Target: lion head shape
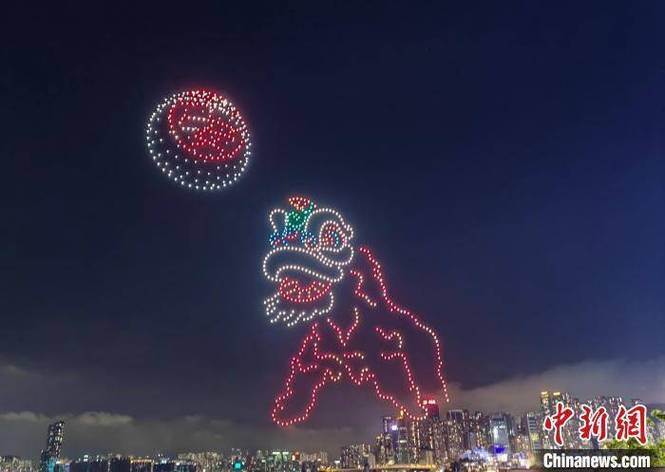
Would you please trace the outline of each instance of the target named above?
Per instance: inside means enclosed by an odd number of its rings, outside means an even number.
[[[354,256],[354,250],[352,245],[353,231],[337,211],[327,208],[320,208],[312,201],[303,197],[293,197],[288,199],[289,209],[273,209],[269,216],[272,233],[270,237],[270,250],[263,260],[263,270],[265,277],[276,285],[276,292],[264,301],[266,313],[271,322],[280,322],[290,326],[311,320],[319,316],[329,314],[334,304],[334,288],[343,280],[347,268]]]

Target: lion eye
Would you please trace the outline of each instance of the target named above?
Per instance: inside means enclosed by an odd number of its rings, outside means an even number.
[[[324,248],[333,249],[338,249],[342,247],[345,243],[343,234],[337,224],[331,223],[324,227],[321,235],[320,246]]]

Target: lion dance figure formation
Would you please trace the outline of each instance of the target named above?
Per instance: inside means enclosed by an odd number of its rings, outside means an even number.
[[[413,418],[424,416],[424,404],[436,397],[448,398],[444,377],[441,344],[434,331],[409,310],[396,303],[390,296],[381,265],[366,246],[354,247],[352,228],[336,210],[319,207],[307,197],[293,197],[288,200],[289,208],[272,210],[269,216],[271,226],[270,249],[263,262],[263,270],[267,279],[275,285],[275,292],[263,302],[270,322],[292,326],[309,324],[306,334],[291,362],[282,390],[276,396],[272,411],[272,420],[279,425],[286,426],[306,421],[316,404],[319,396],[330,384],[346,382],[373,390],[379,399],[386,402],[404,415]]]

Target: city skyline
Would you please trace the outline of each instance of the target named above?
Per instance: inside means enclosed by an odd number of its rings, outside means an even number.
[[[356,444],[372,449],[373,461],[384,464],[389,462],[404,463],[419,463],[425,457],[430,461],[443,460],[437,447],[445,448],[444,458],[457,457],[463,452],[478,449],[490,450],[501,440],[489,433],[495,418],[506,418],[505,446],[514,450],[519,441],[517,433],[525,435],[522,446],[526,450],[557,447],[552,441],[552,434],[545,431],[542,426],[544,417],[552,413],[553,406],[558,400],[575,408],[576,414],[580,414],[580,404],[598,405],[606,404],[611,414],[616,413],[616,405],[623,404],[629,406],[643,401],[634,397],[624,397],[605,393],[591,398],[578,398],[574,393],[541,391],[536,401],[537,407],[524,407],[520,413],[493,410],[485,411],[462,408],[448,408],[447,404],[440,404],[434,400],[428,400],[425,406],[426,418],[415,423],[396,412],[382,417],[369,427],[375,427],[379,435]],[[81,461],[85,458],[120,456],[142,458],[152,457],[181,458],[189,453],[214,452],[232,456],[241,452],[245,455],[259,451],[287,451],[291,454],[319,454],[322,450],[331,458],[330,465],[334,463],[337,451],[341,457],[337,458],[344,464],[345,449],[351,446],[329,444],[315,451],[291,445],[287,447],[276,445],[254,448],[234,443],[232,439],[216,448],[186,450],[120,451],[109,450],[99,447],[80,451],[76,454],[67,454],[65,434],[67,420],[62,417],[47,427],[46,447],[41,450],[39,460],[35,462],[34,472],[54,472],[53,466],[58,460]],[[405,421],[405,425],[411,425],[419,431],[419,439],[401,452],[397,450],[390,453],[395,455],[392,459],[387,459],[385,448],[379,444],[383,433],[390,442],[396,443],[398,439],[390,437],[402,428],[396,421]],[[434,438],[435,432],[424,433],[422,429],[429,419],[455,422],[459,424],[458,439],[452,441],[450,429],[446,434],[446,445],[442,445]],[[590,442],[580,442],[576,431],[580,423],[574,422],[567,429],[566,440],[572,448],[598,447]],[[665,423],[649,431],[649,439],[665,437]],[[480,425],[486,420],[484,435],[490,435],[485,439],[480,439],[473,431],[473,424]],[[12,452],[0,450],[0,456],[31,460],[31,456],[22,456]],[[427,456],[419,455],[421,448],[436,451]],[[368,453],[364,450],[353,450],[357,458]],[[2,472],[32,472],[17,468]],[[649,405],[650,409],[664,409],[664,405]],[[611,436],[615,434],[610,426]],[[530,436],[535,432],[539,437]]]

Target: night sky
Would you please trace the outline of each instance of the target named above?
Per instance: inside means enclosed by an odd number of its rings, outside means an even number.
[[[225,435],[219,447],[291,444],[269,420],[270,404],[304,328],[289,330],[266,322],[261,302],[270,290],[260,275],[260,262],[268,247],[267,211],[297,192],[341,210],[355,228],[357,241],[371,246],[383,262],[395,295],[438,329],[444,343],[447,378],[463,392],[572,365],[614,362],[642,365],[662,358],[665,327],[665,3],[603,2],[372,3],[268,2],[264,5],[235,3],[80,6],[53,5],[6,13],[0,72],[3,171],[1,251],[0,420],[11,418],[0,454],[37,454],[46,434],[40,422],[34,437],[18,439],[19,415],[35,414],[35,420],[100,411],[138,426],[191,419],[236,426],[238,436]],[[200,85],[226,93],[243,112],[253,134],[254,156],[249,169],[234,187],[215,194],[183,191],[161,175],[146,154],[144,131],[149,113],[168,94]],[[313,419],[301,447],[338,440],[378,429],[380,413],[391,413],[361,392],[333,390]],[[100,435],[97,449],[198,447],[165,434],[126,446]],[[73,456],[83,448],[72,425],[66,451]],[[653,399],[665,400],[665,378],[653,380]],[[350,409],[341,416],[334,407],[342,402]]]

